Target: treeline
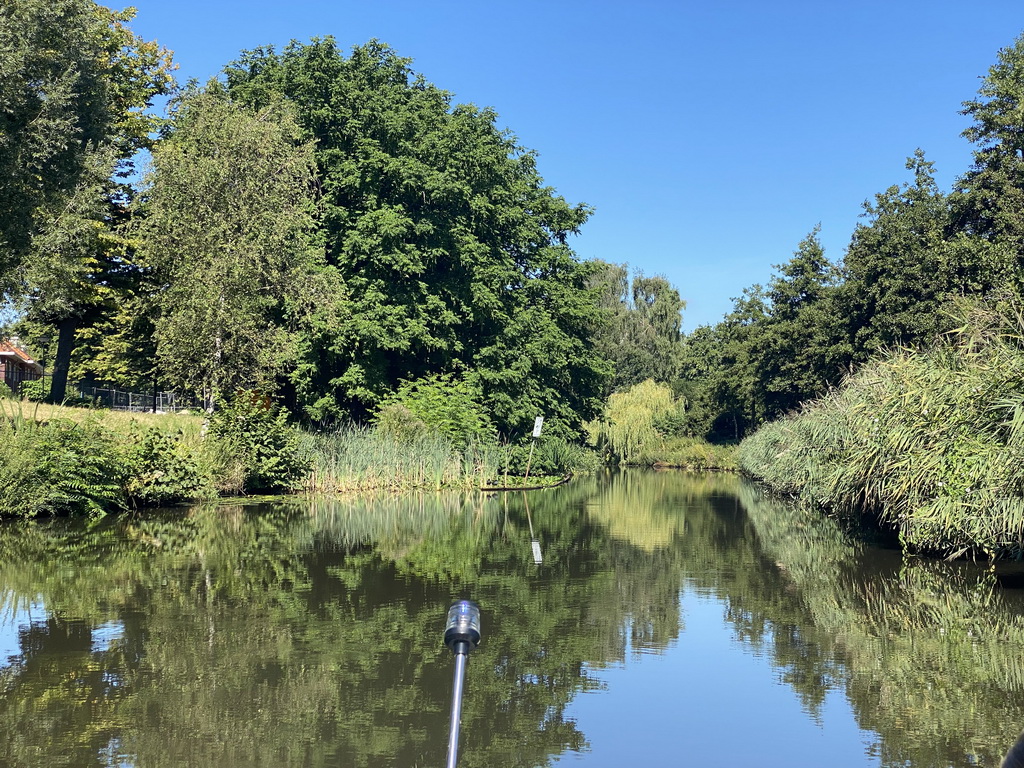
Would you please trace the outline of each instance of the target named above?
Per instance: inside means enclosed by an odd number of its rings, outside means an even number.
[[[887,348],[924,346],[956,326],[955,300],[1007,302],[1023,293],[1020,262],[1024,241],[1024,117],[1020,117],[1023,41],[1004,50],[963,112],[974,121],[963,135],[976,145],[974,161],[949,192],[940,191],[923,151],[908,160],[911,179],[874,196],[841,261],[829,261],[814,228],[766,285],[749,287],[721,323],[680,334],[682,299],[664,278],[630,274],[625,266],[580,259],[570,246],[592,209],[563,199],[540,177],[535,155],[499,126],[495,111],[457,103],[394,51],[375,40],[344,53],[331,37],[246,51],[207,84],[175,85],[170,53],[135,36],[127,26],[133,12],[113,12],[88,0],[17,0],[0,8],[0,131],[0,288],[18,320],[11,327],[52,370],[49,400],[64,401],[69,379],[139,390],[174,389],[212,409],[239,390],[266,392],[307,425],[386,422],[394,433],[427,427],[456,441],[526,439],[538,414],[546,417],[545,433],[572,442],[588,436],[615,458],[694,465],[693,441],[731,442],[818,397]],[[150,107],[159,97],[171,98],[166,118],[155,118]],[[141,150],[151,154],[144,173],[135,167]]]
[[[986,302],[996,307],[1018,306],[1024,285],[1024,112],[1024,36],[999,53],[974,99],[964,102],[962,113],[973,121],[962,135],[975,145],[973,164],[958,178],[949,193],[938,189],[932,164],[919,149],[907,162],[911,180],[884,190],[864,205],[864,221],[856,227],[843,258],[835,263],[826,258],[815,227],[799,245],[791,259],[780,265],[768,284],[749,287],[721,323],[697,329],[685,338],[681,380],[677,388],[689,401],[695,428],[717,439],[739,439],[760,425],[797,409],[805,401],[824,395],[852,372],[887,350],[924,347],[962,324],[969,311],[956,302]]]
[[[537,414],[546,416],[546,434],[575,441],[615,387],[654,378],[670,381],[678,361],[681,299],[664,278],[629,277],[624,267],[580,260],[568,244],[592,212],[587,205],[569,203],[542,181],[534,154],[498,125],[494,111],[462,104],[412,70],[409,61],[375,40],[344,54],[330,37],[244,52],[209,84],[174,85],[170,53],[138,38],[125,26],[131,12],[113,13],[88,0],[17,0],[0,8],[0,97],[16,107],[3,112],[5,142],[0,149],[0,253],[5,297],[19,315],[15,330],[53,370],[50,401],[63,401],[69,378],[139,389],[174,389],[211,407],[240,389],[269,392],[299,418],[311,424],[372,421],[401,394],[448,405],[445,417],[506,440],[528,436]],[[156,120],[149,109],[159,96],[171,96],[167,118]],[[141,178],[133,168],[140,148],[152,159]]]

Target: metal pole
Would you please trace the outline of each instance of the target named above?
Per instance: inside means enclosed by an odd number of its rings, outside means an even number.
[[[531,445],[526,471],[524,478],[524,485],[526,480],[528,480],[530,469],[532,462],[532,458],[536,442],[536,438],[534,438]]]
[[[456,768],[461,714],[463,691],[466,666],[468,654],[456,652],[455,657],[455,665],[449,741],[446,768]]]
[[[471,601],[463,600],[454,604],[449,608],[444,638],[444,643],[455,655],[455,666],[449,740],[446,768],[455,768],[457,759],[464,681],[468,655],[480,643],[480,613],[479,606]]]

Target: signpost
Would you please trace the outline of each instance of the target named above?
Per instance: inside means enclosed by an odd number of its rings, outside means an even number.
[[[528,459],[524,482],[528,479],[536,440],[540,437],[543,425],[544,417],[542,416],[537,416],[536,418],[532,435],[533,439]]]

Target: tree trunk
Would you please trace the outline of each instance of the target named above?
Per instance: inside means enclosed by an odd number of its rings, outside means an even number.
[[[69,317],[61,321],[58,327],[58,339],[55,360],[51,380],[51,385],[48,402],[58,404],[65,400],[72,352],[74,348],[76,330],[80,319],[76,317]]]

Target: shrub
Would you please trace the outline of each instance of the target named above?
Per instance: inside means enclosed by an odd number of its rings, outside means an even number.
[[[375,418],[375,426],[380,435],[393,440],[404,443],[410,443],[427,434],[429,428],[425,422],[415,414],[405,405],[399,402],[392,402],[379,409]]]
[[[171,433],[151,426],[140,435],[125,449],[126,495],[135,504],[146,506],[170,504],[207,495],[210,484],[210,479],[191,450],[183,444],[180,433]]]
[[[235,459],[241,466],[242,474],[241,491],[253,492],[290,490],[300,483],[310,464],[301,454],[299,432],[287,423],[288,411],[277,407],[264,396],[252,391],[240,391],[210,418],[209,435],[220,444],[219,449]]]
[[[402,383],[395,393],[384,400],[374,420],[379,428],[383,423],[385,429],[414,428],[414,421],[395,408],[400,405],[414,418],[423,423],[429,430],[449,439],[458,446],[465,446],[472,442],[494,442],[495,430],[483,405],[480,390],[472,384],[449,374],[430,376]]]
[[[122,471],[111,434],[97,425],[60,419],[43,422],[6,415],[0,418],[0,515],[33,516],[66,513],[103,514],[107,509],[123,505],[122,484]]]
[[[42,402],[46,400],[49,390],[47,379],[24,380],[19,386],[19,394],[21,398],[34,402]]]

